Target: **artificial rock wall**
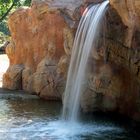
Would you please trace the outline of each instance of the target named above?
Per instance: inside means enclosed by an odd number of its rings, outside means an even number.
[[[102,2],[102,0],[44,0],[46,1],[33,0],[30,8],[21,8],[10,15],[8,22],[12,38],[10,43],[6,50],[8,56],[10,60],[10,66],[4,76],[3,81],[3,87],[14,90],[17,89],[22,89],[31,93],[35,93],[41,97],[50,100],[60,100],[64,91],[71,52],[73,42],[76,29],[83,11],[89,4],[94,3]],[[139,0],[133,0],[133,4],[131,0],[110,0],[110,4],[105,17],[106,24],[103,25],[102,30],[105,34],[101,33],[98,47],[94,50],[91,58],[90,59],[90,67],[88,81],[86,87],[86,89],[81,98],[81,107],[85,112],[101,110],[102,111],[115,111],[128,116],[137,120],[140,120],[140,48],[139,32],[140,26],[139,22],[140,16],[139,14],[140,4]]]
[[[50,1],[33,1],[31,8],[21,8],[16,11],[10,15],[8,22],[11,33],[12,39],[10,44],[6,50],[8,56],[10,60],[10,66],[3,78],[3,82],[4,88],[8,88],[13,90],[18,89],[22,89],[28,91],[32,93],[36,93],[42,97],[48,98],[59,99],[61,96],[61,90],[64,86],[63,82],[64,83],[66,76],[67,67],[72,46],[75,31],[74,26],[76,19],[72,13],[75,9],[72,11],[68,14],[65,12],[68,11],[69,13],[69,9],[65,9],[61,3],[55,3],[51,4]]]

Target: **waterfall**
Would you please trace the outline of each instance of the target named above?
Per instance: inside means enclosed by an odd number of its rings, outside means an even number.
[[[91,50],[95,45],[94,45],[98,38],[97,39],[100,30],[100,26],[106,10],[107,4],[108,6],[109,1],[104,1],[103,3],[97,4],[91,7],[88,7],[83,14],[79,24],[75,38],[73,47],[72,52],[70,64],[69,68],[68,73],[67,81],[64,95],[63,106],[63,118],[68,120],[71,121],[77,121],[79,109],[80,107],[80,98],[84,90],[85,85],[86,81],[86,72],[88,60]]]

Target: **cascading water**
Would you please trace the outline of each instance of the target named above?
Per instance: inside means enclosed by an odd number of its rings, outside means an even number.
[[[73,48],[72,53],[68,75],[65,92],[64,94],[63,107],[63,118],[68,120],[71,121],[77,121],[77,118],[80,105],[80,97],[84,90],[84,86],[86,81],[86,72],[88,60],[90,54],[91,48],[95,46],[96,45],[94,45],[98,38],[97,37],[99,33],[100,29],[100,26],[106,10],[107,4],[108,6],[109,1],[107,0],[102,3],[94,5],[95,6],[89,7],[87,8],[84,13],[79,24],[78,29],[76,34]]]

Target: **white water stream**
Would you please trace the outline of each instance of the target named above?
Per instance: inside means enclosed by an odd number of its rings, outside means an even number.
[[[102,21],[103,23],[103,18],[108,5],[109,1],[105,1],[105,2],[98,4],[95,5],[91,7],[88,7],[83,14],[83,15],[79,24],[78,29],[76,34],[73,48],[72,53],[68,75],[65,92],[64,94],[63,109],[63,118],[73,122],[73,121],[77,121],[78,117],[78,114],[80,106],[80,98],[84,90],[84,86],[86,82],[86,71],[88,67],[88,60],[91,50],[95,45],[94,45],[97,40],[98,40],[98,36],[100,29]]]

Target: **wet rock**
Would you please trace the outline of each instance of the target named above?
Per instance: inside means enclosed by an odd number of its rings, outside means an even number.
[[[99,105],[100,103],[99,102],[101,98],[100,94],[93,91],[94,90],[87,89],[86,92],[85,91],[81,98],[81,107],[84,112],[88,112],[99,111]]]

